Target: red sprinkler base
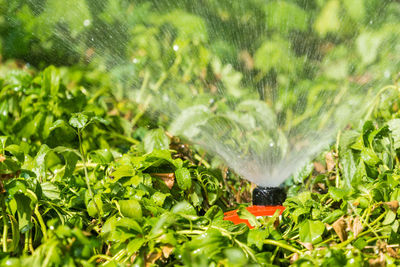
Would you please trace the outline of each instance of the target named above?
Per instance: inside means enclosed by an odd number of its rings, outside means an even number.
[[[277,210],[279,210],[281,215],[285,208],[284,206],[279,206],[281,205],[275,206],[262,206],[255,205],[245,208],[256,217],[261,216],[273,216]],[[249,228],[253,228],[249,223],[247,220],[239,218],[238,213],[237,215],[237,210],[235,210],[224,213],[224,220],[228,220],[233,222],[235,224],[245,223]]]

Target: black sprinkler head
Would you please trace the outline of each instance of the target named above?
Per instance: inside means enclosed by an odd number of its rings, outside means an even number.
[[[252,199],[253,205],[262,206],[278,206],[282,205],[286,198],[286,193],[284,189],[279,187],[257,187],[253,190]]]

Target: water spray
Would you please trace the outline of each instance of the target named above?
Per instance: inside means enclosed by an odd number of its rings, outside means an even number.
[[[252,195],[252,203],[253,205],[246,208],[250,213],[257,217],[272,216],[278,211],[279,211],[280,216],[286,207],[282,206],[286,198],[286,193],[284,189],[280,187],[259,187],[254,188]],[[251,229],[252,227],[249,222],[245,219],[241,219],[237,213],[237,210],[235,210],[224,213],[224,220],[228,220],[233,222],[235,224],[246,223]]]

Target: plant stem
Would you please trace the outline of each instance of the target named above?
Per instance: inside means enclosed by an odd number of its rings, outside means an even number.
[[[4,194],[1,194],[1,211],[3,222],[3,233],[2,240],[3,252],[7,252],[8,251],[7,247],[8,229],[7,215],[5,205],[5,198]]]
[[[371,232],[371,230],[367,230],[367,231],[361,233],[355,237],[355,236],[352,237],[343,242],[338,244],[335,246],[332,247],[339,249],[344,247],[349,244],[356,239],[367,234]]]
[[[100,210],[95,200],[94,199],[94,195],[91,187],[87,169],[86,160],[86,155],[84,152],[82,141],[82,133],[79,128],[78,131],[79,146],[81,155],[83,166],[85,177],[86,184],[92,201],[94,201],[95,206],[98,213],[99,219],[100,217]],[[100,223],[100,220],[99,221]]]
[[[93,193],[91,187],[89,178],[86,163],[86,156],[84,152],[82,141],[81,131],[78,128],[79,150],[80,148],[80,150],[83,166],[85,177],[86,184],[91,198],[93,198]]]
[[[365,242],[369,243],[372,242],[376,240],[387,239],[391,237],[389,236],[377,236],[375,237],[371,238]]]
[[[45,224],[43,219],[38,209],[38,205],[36,205],[34,212],[37,218],[41,228],[43,235],[44,240],[47,240],[47,232]]]
[[[265,239],[267,240],[264,240],[264,244],[273,245],[273,246],[277,246],[290,251],[296,253],[301,254],[303,253],[299,250],[290,245],[282,243],[278,241],[269,239]]]
[[[340,178],[339,161],[339,146],[341,134],[341,131],[339,130],[337,137],[335,151],[336,149],[336,158],[335,162],[336,174],[335,184],[337,188],[340,186]]]
[[[194,158],[197,160],[207,168],[210,168],[210,165],[204,158],[197,154],[196,155],[195,153]]]
[[[101,259],[109,261],[112,261],[112,258],[106,255],[100,254],[99,254],[92,256],[88,261],[88,263],[90,263],[96,260],[97,259]]]
[[[380,98],[381,94],[390,89],[396,89],[398,88],[394,85],[389,85],[380,89],[380,90],[376,95],[372,102],[371,107],[369,108],[367,113],[365,117],[364,116],[364,121],[367,121],[370,117],[372,114],[372,113],[379,101],[379,96]]]

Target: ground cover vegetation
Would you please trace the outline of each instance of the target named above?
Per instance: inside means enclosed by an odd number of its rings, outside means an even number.
[[[0,66],[0,153],[1,265],[63,266],[155,266],[159,265],[218,266],[270,265],[321,266],[395,266],[399,264],[400,139],[399,56],[399,3],[395,1],[218,1],[82,1],[4,1],[0,2],[0,29],[2,62]],[[288,195],[282,217],[256,218],[244,209],[250,200],[251,185],[230,171],[220,160],[199,147],[169,133],[170,124],[182,131],[193,131],[191,125],[202,119],[202,113],[189,112],[194,105],[216,105],[214,110],[242,114],[244,109],[234,109],[256,92],[268,113],[276,115],[277,128],[298,127],[320,111],[338,88],[359,88],[345,100],[351,104],[365,100],[365,94],[372,88],[376,90],[363,117],[337,133],[335,142],[285,183]],[[180,95],[172,108],[158,96],[152,99],[160,108],[153,111],[146,102],[139,101],[141,88],[157,91],[170,91]],[[254,228],[250,229],[245,224],[235,225],[223,219],[223,212],[238,207],[240,216],[248,219]],[[267,120],[259,109],[246,109],[242,122]],[[338,116],[349,116],[351,110],[340,109]],[[72,13],[71,6],[79,6],[80,14]],[[63,14],[64,22],[53,21]],[[306,40],[307,46],[295,45]],[[162,114],[163,109],[176,115]],[[127,59],[136,65],[125,64]],[[297,105],[300,98],[305,105]],[[200,96],[193,101],[193,94]]]

